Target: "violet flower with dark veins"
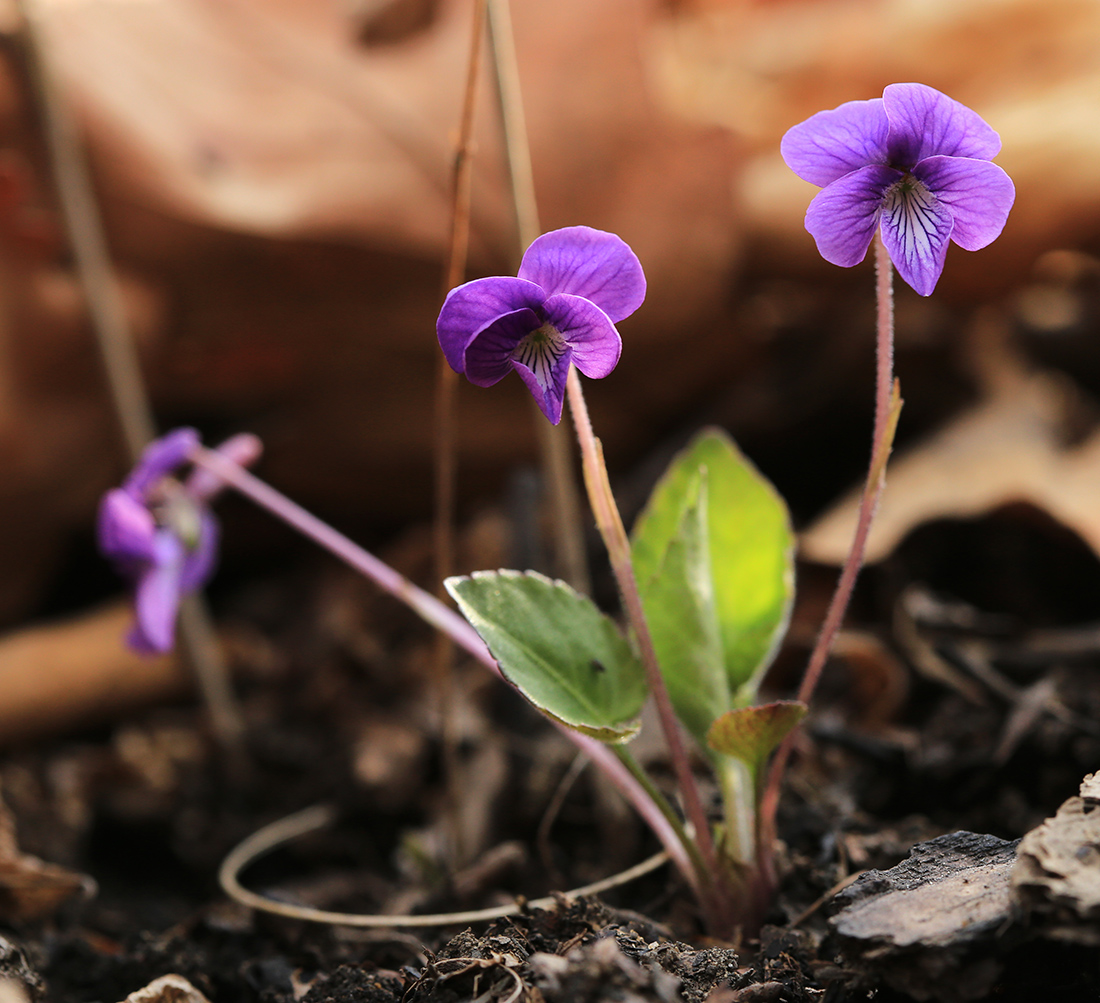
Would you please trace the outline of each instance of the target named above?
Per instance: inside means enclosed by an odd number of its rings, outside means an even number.
[[[614,324],[632,314],[645,299],[646,283],[640,263],[630,247],[616,235],[579,225],[546,233],[533,241],[524,256],[517,277],[491,277],[474,280],[450,290],[437,321],[437,335],[448,364],[477,386],[490,387],[515,369],[550,422],[559,424],[570,364],[590,378],[604,378],[616,367],[621,351],[621,340]]]
[[[847,268],[862,261],[877,229],[898,272],[921,296],[931,294],[942,271],[949,240],[970,251],[985,247],[1001,233],[1016,195],[1012,181],[1002,169],[989,161],[1001,150],[1000,136],[974,112],[925,84],[903,83],[886,86],[881,99],[848,102],[832,110],[819,112],[788,131],[781,142],[781,153],[788,166],[802,179],[823,187],[808,208],[805,224],[824,259]]]
[[[217,523],[207,504],[223,485],[205,471],[195,469],[185,483],[172,475],[189,460],[192,449],[200,443],[197,431],[182,427],[151,443],[121,487],[110,491],[103,497],[98,514],[97,532],[100,549],[134,585],[135,624],[126,641],[137,651],[160,654],[172,649],[180,598],[202,588],[215,568],[219,532]],[[259,456],[260,442],[252,435],[241,435],[228,440],[217,450],[242,465],[253,462]]]

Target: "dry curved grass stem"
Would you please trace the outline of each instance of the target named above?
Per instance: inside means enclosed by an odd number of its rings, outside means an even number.
[[[558,905],[561,896],[550,896],[533,900],[520,900],[505,906],[459,912],[416,915],[381,915],[335,912],[273,900],[251,891],[241,884],[239,875],[256,860],[291,840],[331,825],[336,820],[336,812],[330,805],[316,805],[280,819],[260,829],[244,840],[227,855],[219,869],[219,884],[229,897],[250,908],[291,919],[359,928],[422,927],[443,927],[489,921],[521,913],[533,908],[551,909]],[[670,860],[668,852],[662,851],[628,869],[601,880],[563,893],[566,899],[598,894],[626,884],[656,870]]]

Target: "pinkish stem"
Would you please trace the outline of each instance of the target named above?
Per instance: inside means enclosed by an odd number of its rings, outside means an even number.
[[[193,462],[297,530],[365,576],[386,592],[403,602],[429,624],[445,634],[494,673],[501,674],[497,663],[476,631],[458,614],[360,546],[264,482],[217,452],[198,445],[190,455]],[[601,769],[652,829],[681,872],[693,887],[697,887],[696,878],[688,853],[677,834],[646,791],[609,748],[598,741],[559,725],[559,729]]]

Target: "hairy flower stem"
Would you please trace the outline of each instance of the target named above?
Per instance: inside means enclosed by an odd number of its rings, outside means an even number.
[[[880,234],[874,238],[876,273],[877,313],[875,412],[871,455],[852,545],[842,570],[797,695],[799,701],[809,703],[825,665],[848,606],[863,560],[870,529],[885,482],[885,468],[892,446],[901,404],[897,383],[893,377],[894,325],[892,266]],[[772,761],[760,807],[760,835],[758,856],[761,878],[769,888],[774,887],[775,878],[772,857],[780,786],[796,732],[792,732],[779,747]]]
[[[703,868],[697,885],[710,893],[702,903],[716,932],[729,925],[730,896],[726,888],[713,839],[678,721],[662,675],[645,616],[633,569],[630,544],[611,490],[599,440],[594,436],[578,373],[571,367],[567,383],[569,404],[580,445],[585,482],[596,523],[605,544],[627,616],[633,631],[667,744],[687,818],[693,829],[699,860]]]
[[[388,593],[403,602],[429,624],[446,635],[491,671],[500,676],[499,667],[479,635],[461,616],[360,546],[270,486],[219,453],[200,446],[191,451],[190,460],[336,556]],[[684,843],[650,794],[606,745],[558,724],[559,729],[602,770],[653,831],[685,878],[694,885],[695,871]]]

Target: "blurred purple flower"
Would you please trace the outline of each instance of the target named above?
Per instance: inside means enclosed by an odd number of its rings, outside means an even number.
[[[107,492],[100,505],[97,528],[100,549],[135,586],[135,625],[127,640],[133,649],[151,654],[171,651],[180,598],[203,587],[215,567],[219,531],[207,504],[223,485],[204,470],[195,470],[184,484],[172,475],[189,460],[191,452],[200,440],[196,430],[182,427],[151,443],[121,487]],[[249,434],[229,439],[218,451],[240,464],[252,463],[259,454],[259,441]]]
[[[645,299],[646,284],[641,265],[633,251],[616,235],[580,225],[546,233],[533,241],[524,256],[517,277],[492,277],[475,280],[450,290],[437,321],[437,335],[448,364],[477,386],[490,387],[515,369],[546,416],[554,425],[560,421],[567,377],[571,363],[592,379],[605,377],[616,367],[621,351],[621,339],[614,325],[634,312]]]
[[[824,188],[809,205],[805,223],[824,259],[847,268],[862,261],[877,229],[881,228],[883,243],[899,273],[921,296],[931,294],[941,274],[949,240],[970,251],[990,244],[1002,231],[1016,194],[1008,174],[989,161],[1001,150],[1000,138],[975,112],[925,84],[905,83],[886,86],[882,99],[855,101],[818,113],[786,132],[780,147],[785,162],[799,177]]]

